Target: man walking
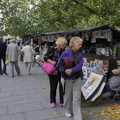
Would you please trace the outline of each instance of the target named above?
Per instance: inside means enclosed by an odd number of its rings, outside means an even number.
[[[7,47],[5,43],[4,43],[2,38],[0,38],[0,75],[6,74],[7,76],[6,70],[6,66],[5,62],[6,56],[6,47]],[[3,62],[3,69],[2,66],[2,60]]]
[[[19,48],[16,43],[16,40],[11,40],[9,45],[8,45],[6,53],[6,57],[8,58],[10,63],[10,67],[11,77],[14,77],[14,66],[15,68],[15,69],[18,75],[20,75],[20,69],[18,65],[18,56]]]

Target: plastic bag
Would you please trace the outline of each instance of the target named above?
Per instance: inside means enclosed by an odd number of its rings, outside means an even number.
[[[9,61],[7,57],[5,63],[7,66],[9,63]]]

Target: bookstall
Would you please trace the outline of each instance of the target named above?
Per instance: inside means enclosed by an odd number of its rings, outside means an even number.
[[[105,53],[105,55],[99,55],[98,56],[98,51],[96,51],[97,55],[95,54],[84,53],[83,55],[84,59],[84,64],[82,70],[83,68],[84,81],[85,83],[81,90],[82,90],[82,91],[81,95],[82,94],[81,98],[82,98],[81,102],[82,102],[81,106],[84,107],[91,106],[95,105],[100,104],[103,102],[102,96],[101,94],[103,89],[105,85],[106,77],[107,79],[107,74],[109,70],[109,62],[110,56],[109,58],[109,53]],[[100,54],[100,50],[99,53]]]
[[[94,49],[94,54],[92,53],[83,53],[84,63],[82,70],[83,68],[84,79],[85,83],[81,90],[82,90],[82,102],[81,106],[83,107],[92,106],[99,104],[101,104],[103,101],[102,96],[102,92],[105,85],[105,82],[107,82],[107,79],[111,77],[112,72],[111,71],[119,66],[114,65],[117,57],[118,59],[117,52],[114,54],[110,54],[112,53],[110,48],[101,48],[97,47],[99,48]],[[116,58],[113,57],[116,56]]]
[[[62,36],[67,38],[68,41],[68,43],[72,36],[80,36],[83,40],[83,45],[81,51],[83,53],[84,59],[83,71],[84,73],[84,80],[86,83],[87,85],[87,82],[92,82],[90,77],[88,77],[92,75],[90,74],[94,72],[94,76],[96,72],[100,74],[96,75],[99,76],[103,75],[102,82],[108,79],[111,75],[111,70],[109,66],[111,66],[114,62],[114,60],[119,59],[120,59],[119,48],[120,50],[120,31],[113,28],[107,25],[100,25],[102,26],[97,26],[86,28],[81,28],[72,30],[64,31],[51,32],[42,34],[41,33],[43,41],[53,42],[56,41],[57,38]],[[102,96],[100,90],[99,92],[99,96],[94,97],[94,100],[88,99],[85,98],[84,94],[82,94],[82,107],[86,106],[90,106],[102,103]],[[100,84],[102,86],[101,90],[101,92],[104,87],[104,84]],[[98,80],[97,76],[93,83]],[[94,89],[93,93],[98,92],[96,91],[98,90]],[[112,69],[114,68],[112,67],[111,67]],[[99,86],[99,84],[97,85]],[[91,87],[90,85],[89,87]]]
[[[96,26],[85,28],[81,28],[70,30],[62,31],[50,32],[46,33],[42,33],[39,35],[32,35],[32,37],[30,35],[30,40],[33,36],[38,36],[40,37],[36,37],[40,44],[41,45],[44,43],[48,42],[50,45],[50,43],[54,43],[57,39],[57,38],[62,36],[64,37],[68,40],[68,44],[71,37],[75,36],[79,36],[83,39],[83,43],[81,51],[83,53],[84,59],[83,71],[84,73],[84,81],[87,82],[91,82],[88,80],[92,80],[88,77],[92,75],[91,74],[93,72],[101,74],[104,74],[102,81],[106,80],[112,75],[111,73],[112,69],[113,69],[116,67],[114,63],[117,59],[120,59],[120,31],[107,25],[99,25],[101,26]],[[89,99],[85,99],[85,97],[82,93],[82,106],[86,106],[87,105],[89,106],[99,104],[102,102],[102,97],[101,95],[97,96],[95,100],[91,102],[90,101]],[[40,50],[45,51],[46,51],[46,47],[42,47],[40,48],[45,48],[45,50],[43,49]],[[44,53],[45,52],[41,53],[44,54]],[[95,89],[94,91],[96,91]],[[88,102],[89,100],[89,104]]]

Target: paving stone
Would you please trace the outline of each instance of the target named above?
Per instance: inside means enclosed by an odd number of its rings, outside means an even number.
[[[0,107],[7,106],[9,106],[19,104],[19,101],[7,101],[5,102],[0,102]]]
[[[7,107],[0,107],[0,115],[2,115],[7,114]],[[1,120],[1,119],[0,118],[0,120]]]
[[[4,97],[0,98],[0,102],[4,102],[9,101],[19,100],[28,99],[28,96],[26,95],[22,95],[20,96],[16,96],[8,97]]]
[[[14,96],[22,95],[26,95],[36,93],[36,91],[34,90],[29,90],[23,89],[25,90],[17,91],[13,91],[12,94]]]
[[[27,95],[31,98],[39,98],[43,97],[44,98],[48,98],[49,96],[45,94],[42,95],[38,93],[37,94],[33,94]]]
[[[73,117],[69,118],[65,117],[57,117],[59,118],[48,119],[51,120],[73,120]]]
[[[21,104],[12,106],[8,106],[8,110],[9,114],[13,113],[17,113],[31,111],[36,110],[43,109],[43,107],[40,102],[36,102],[38,103],[25,104]]]
[[[20,114],[17,114],[5,115],[0,116],[0,120],[25,120],[24,116],[21,112]]]
[[[10,92],[0,92],[0,98],[3,97],[8,97],[12,96],[12,93]]]
[[[12,91],[19,91],[24,89],[21,87],[16,87],[18,86],[14,87],[10,87],[6,88],[6,87],[1,88],[1,92]]]
[[[0,82],[0,88],[7,88],[11,86],[6,84],[8,83],[6,83],[2,85]]]
[[[56,118],[56,120],[57,120],[57,117],[61,117],[60,116],[55,109],[45,109],[43,110],[31,112],[28,112],[25,116],[26,120],[49,120],[51,118]]]

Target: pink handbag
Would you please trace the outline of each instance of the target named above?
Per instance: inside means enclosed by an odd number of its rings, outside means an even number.
[[[42,70],[46,73],[50,75],[57,75],[57,71],[55,67],[52,63],[44,61],[44,62],[41,67]]]

